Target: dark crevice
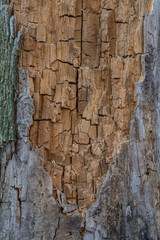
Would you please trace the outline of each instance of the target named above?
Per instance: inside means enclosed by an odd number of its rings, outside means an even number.
[[[82,66],[82,56],[83,42],[83,0],[81,0],[82,2],[81,16],[81,51],[80,62],[80,66]]]
[[[57,227],[55,230],[55,233],[53,237],[53,240],[55,239],[57,235],[57,231],[59,230],[60,226],[60,215],[61,209],[59,208],[58,222]]]
[[[79,71],[77,69],[76,82],[76,109],[78,114],[78,97],[79,93],[78,84],[79,75]]]
[[[76,69],[78,69],[78,67],[75,67],[72,63],[63,61],[59,59],[57,59],[58,61],[62,63],[67,64],[75,68]]]
[[[63,14],[65,15],[61,15],[60,18],[66,17],[73,18],[78,18],[82,16],[80,15],[76,15],[76,16],[69,14]]]
[[[13,185],[13,189],[17,192],[17,200],[19,204],[20,220],[20,227],[21,225],[21,221],[22,209],[21,202],[22,202],[20,198],[20,192],[19,188],[18,188],[14,186]]]

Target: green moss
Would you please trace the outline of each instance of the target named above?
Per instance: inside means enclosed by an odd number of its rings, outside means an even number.
[[[15,94],[17,74],[17,61],[19,54],[21,42],[22,30],[18,33],[17,38],[15,35],[15,18],[9,16],[9,6],[5,5],[3,0],[0,0],[0,147],[5,143],[15,139]]]

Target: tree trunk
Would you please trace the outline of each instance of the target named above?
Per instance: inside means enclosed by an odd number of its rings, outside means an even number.
[[[139,0],[135,1],[113,0],[48,0],[44,1],[34,0],[16,0],[5,2],[0,0],[0,149],[1,179],[0,188],[1,192],[0,201],[0,239],[19,240],[83,239],[88,240],[118,239],[149,240],[160,239],[160,169],[159,165],[160,159],[159,153],[160,139],[160,105],[159,101],[160,49],[159,33],[160,27],[160,0]]]

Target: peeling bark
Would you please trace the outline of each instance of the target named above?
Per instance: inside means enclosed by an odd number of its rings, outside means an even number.
[[[6,100],[0,102],[6,113],[0,114],[3,119],[0,124],[9,119],[9,124],[0,127],[2,138],[1,144],[1,165],[0,230],[0,239],[27,240],[59,240],[63,239],[67,240],[101,240],[105,239],[152,240],[160,239],[160,199],[159,138],[160,134],[159,121],[160,106],[159,102],[160,48],[159,36],[160,28],[160,0],[139,0],[135,1],[115,0],[61,0],[33,1],[13,0],[11,9],[0,1],[1,10],[0,17],[8,21],[7,27],[9,35],[4,30],[6,22],[0,22],[0,36],[3,41],[0,45],[0,52],[6,50],[0,57],[0,68],[5,69],[11,69],[4,76],[5,85],[10,87],[11,95],[2,94],[0,97]],[[15,38],[15,18],[12,17],[9,24],[9,12],[13,11],[17,20],[17,29],[24,28],[24,34],[19,63],[19,71],[17,71],[17,58],[20,46],[21,32]],[[18,75],[17,98],[17,104],[13,98],[16,79]],[[5,108],[5,101],[10,101],[10,111]],[[15,123],[17,125],[16,140],[14,136]],[[0,78],[0,88],[4,86]],[[12,40],[12,44],[5,44]],[[16,111],[16,118],[12,117]],[[8,85],[11,80],[14,84]]]

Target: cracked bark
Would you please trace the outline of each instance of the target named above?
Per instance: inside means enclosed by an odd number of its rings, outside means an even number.
[[[17,101],[17,140],[15,148],[8,145],[2,151],[2,187],[0,227],[3,229],[0,238],[6,239],[67,239],[91,239],[95,240],[108,239],[159,239],[159,169],[159,120],[159,44],[158,40],[159,24],[159,0],[155,0],[153,12],[151,12],[153,1],[94,0],[48,1],[41,3],[37,0],[33,1],[21,1],[13,0],[13,12],[17,16],[18,30],[23,24],[24,34],[19,64],[19,93]],[[53,197],[58,189],[66,195],[66,204],[78,204],[77,212],[64,215],[59,209]],[[30,96],[35,100],[35,115],[33,107],[33,101]],[[18,214],[21,200],[21,218]],[[146,33],[143,36],[143,27]]]

